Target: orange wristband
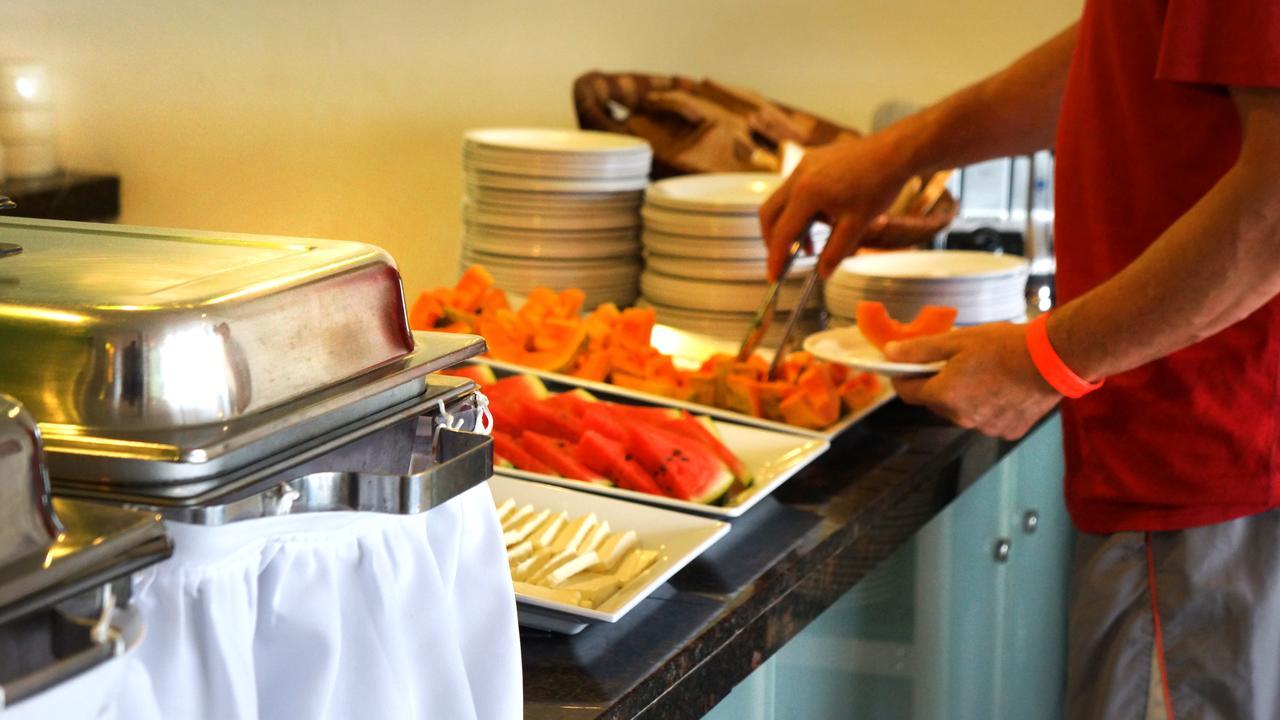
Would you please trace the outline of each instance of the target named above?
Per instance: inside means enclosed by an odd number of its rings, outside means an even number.
[[[1043,313],[1032,320],[1027,329],[1026,339],[1028,351],[1035,366],[1043,378],[1059,393],[1070,398],[1079,398],[1103,386],[1103,381],[1092,383],[1080,377],[1065,364],[1052,346],[1047,335],[1047,327],[1048,313]]]

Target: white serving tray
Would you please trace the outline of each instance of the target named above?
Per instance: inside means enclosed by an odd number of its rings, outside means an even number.
[[[724,506],[703,504],[554,476],[503,467],[495,467],[496,473],[641,503],[712,516],[730,518],[739,517],[778,487],[823,454],[829,447],[829,442],[814,438],[808,438],[720,421],[714,421],[724,444],[739,457],[755,479],[752,485]]]
[[[788,434],[831,441],[876,410],[897,396],[886,382],[880,396],[870,405],[857,412],[845,416],[832,425],[820,430],[805,428],[706,405],[678,400],[650,393],[642,392],[606,383],[596,382],[566,375],[538,370],[485,357],[476,357],[471,362],[487,364],[496,370],[511,374],[532,374],[548,382],[586,389],[603,399],[617,398],[637,403],[684,409],[691,413]]]
[[[659,557],[648,571],[650,580],[638,588],[620,591],[596,609],[588,609],[516,593],[519,621],[522,626],[573,635],[594,623],[615,623],[686,565],[730,531],[728,523],[595,495],[496,475],[487,482],[496,503],[512,497],[519,504],[530,504],[555,511],[564,510],[572,516],[592,513],[615,529],[636,530],[641,547],[661,550]]]

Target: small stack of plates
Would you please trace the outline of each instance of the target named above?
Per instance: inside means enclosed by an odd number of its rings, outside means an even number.
[[[582,288],[588,308],[607,301],[626,306],[635,300],[640,269],[639,210],[653,155],[646,141],[626,135],[575,130],[512,128],[471,130],[465,134],[463,160],[466,173],[466,197],[462,206],[465,229],[462,246],[462,265],[482,264],[492,273],[499,286],[514,294],[526,294],[535,287]]]
[[[657,311],[659,322],[696,333],[741,340],[766,291],[766,252],[758,217],[759,207],[782,182],[782,176],[762,173],[711,173],[671,178],[652,184],[645,193],[643,241],[646,267],[640,283],[643,302]],[[805,275],[814,272],[817,258],[803,256],[797,259],[779,299],[778,330],[794,306]],[[815,251],[820,251],[830,230],[824,227],[814,230]],[[801,318],[802,324],[816,325],[815,316]]]
[[[909,321],[926,305],[939,305],[957,308],[957,325],[972,325],[992,322],[1024,320],[1026,312],[1025,290],[1028,274],[1028,264],[1025,258],[974,251],[908,251],[859,255],[845,260],[825,285],[825,302],[834,324],[852,323],[858,301],[876,301],[884,304],[890,316],[901,321]]]

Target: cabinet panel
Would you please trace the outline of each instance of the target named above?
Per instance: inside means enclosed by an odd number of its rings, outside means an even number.
[[[733,691],[708,717],[720,720],[766,720],[798,718],[902,718],[951,720],[1054,719],[1061,716],[1065,655],[1066,594],[1072,533],[1061,496],[1062,465],[1060,424],[1055,416],[964,491],[950,506]],[[997,542],[1007,541],[1007,554],[997,558]],[[1027,512],[1035,512],[1034,529],[1027,526]]]

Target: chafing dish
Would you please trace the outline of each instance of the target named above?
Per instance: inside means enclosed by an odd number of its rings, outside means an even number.
[[[484,435],[458,430],[459,418],[468,418],[472,429],[481,413],[473,382],[433,374],[486,349],[480,337],[410,332],[399,274],[386,252],[359,243],[206,233],[31,220],[0,220],[0,242],[20,246],[21,252],[0,259],[0,386],[23,401],[40,423],[56,495],[101,500],[154,510],[174,519],[212,524],[276,514],[343,509],[419,513],[486,479],[492,463],[491,442]]]
[[[34,419],[12,398],[0,394],[0,512],[5,516],[0,522],[0,708],[17,703],[120,654],[138,641],[140,627],[129,605],[129,573],[170,556],[169,540],[158,515],[51,496],[49,481],[43,465],[40,440]]]

